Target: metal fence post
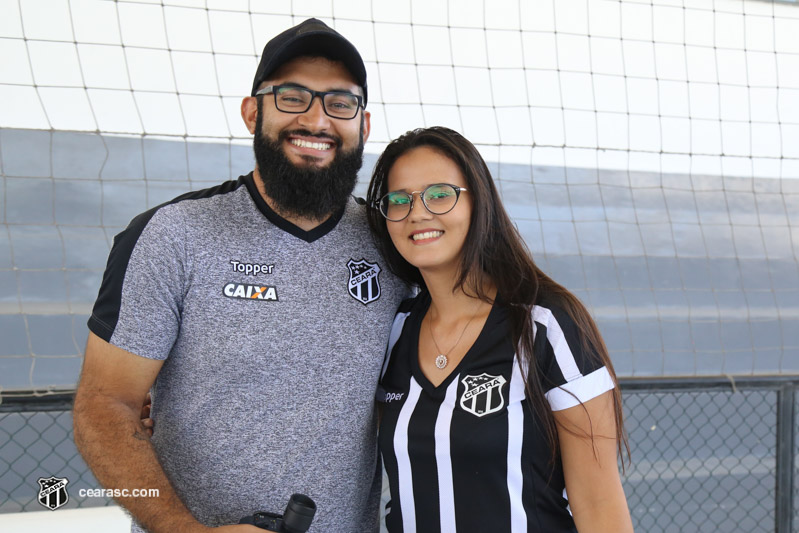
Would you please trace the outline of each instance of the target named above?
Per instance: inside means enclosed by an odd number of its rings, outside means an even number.
[[[794,501],[795,443],[796,426],[795,400],[796,388],[795,383],[785,383],[779,387],[777,395],[777,414],[776,469],[776,533],[792,533],[793,529]]]

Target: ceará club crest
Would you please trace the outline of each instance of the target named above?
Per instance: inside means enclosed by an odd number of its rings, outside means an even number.
[[[376,300],[380,297],[380,292],[379,275],[381,271],[380,267],[375,263],[370,263],[363,258],[358,261],[350,259],[347,264],[350,275],[348,283],[348,292],[353,298],[366,305]]]
[[[502,376],[494,376],[484,373],[475,376],[467,375],[461,381],[465,388],[461,396],[460,401],[461,408],[474,415],[480,417],[499,411],[504,407],[505,401],[502,391],[502,386],[506,383],[506,379]]]

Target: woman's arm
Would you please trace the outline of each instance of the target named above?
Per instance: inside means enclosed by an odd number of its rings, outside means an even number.
[[[554,412],[557,426],[568,500],[579,533],[628,533],[633,531],[631,519],[618,470],[616,428],[612,391],[609,391],[578,406]]]

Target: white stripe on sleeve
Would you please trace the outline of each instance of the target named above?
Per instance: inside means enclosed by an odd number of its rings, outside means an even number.
[[[589,374],[569,382],[559,387],[555,387],[546,393],[546,397],[550,404],[552,410],[557,411],[573,407],[596,397],[609,390],[613,389],[615,385],[607,368],[604,366]]]

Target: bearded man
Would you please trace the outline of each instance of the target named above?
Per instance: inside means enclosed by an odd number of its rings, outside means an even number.
[[[314,18],[273,37],[264,49],[250,95],[240,106],[243,120],[254,137],[256,168],[250,174],[206,190],[188,193],[138,216],[116,237],[89,324],[90,333],[74,411],[76,445],[103,486],[118,489],[159,489],[158,498],[122,496],[117,501],[131,513],[135,532],[261,531],[249,525],[230,525],[258,510],[281,512],[292,492],[310,495],[318,509],[310,532],[376,531],[380,481],[376,449],[374,395],[388,332],[398,303],[407,295],[407,288],[382,268],[365,223],[365,207],[351,196],[370,129],[365,66],[356,49],[344,37]],[[152,391],[152,416],[159,428],[151,438],[139,419],[147,391]]]

